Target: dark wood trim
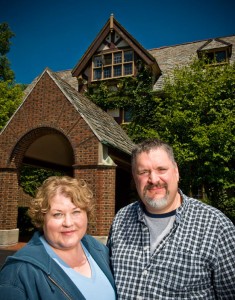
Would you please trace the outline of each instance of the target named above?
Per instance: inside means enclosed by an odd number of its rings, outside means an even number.
[[[111,42],[114,42],[114,38],[115,32],[125,41],[127,42],[129,46],[133,49],[133,51],[137,53],[146,64],[150,66],[154,66],[154,69],[158,71],[159,73],[161,72],[159,67],[154,57],[135,40],[113,17],[113,25],[111,33]],[[74,76],[78,77],[86,67],[89,62],[92,58],[92,57],[96,52],[99,47],[104,41],[106,37],[110,32],[110,20],[109,20],[98,35],[81,59],[72,71],[72,76]]]

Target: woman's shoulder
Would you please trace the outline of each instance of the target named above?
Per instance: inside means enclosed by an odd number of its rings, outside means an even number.
[[[109,257],[109,250],[107,246],[102,242],[98,240],[98,237],[94,237],[90,235],[85,235],[82,240],[83,245],[85,246],[87,250],[91,253],[92,256],[95,257],[98,255],[102,255],[104,257]]]
[[[107,248],[105,244],[102,241],[101,243],[101,238],[97,237],[94,237],[88,234],[87,234],[83,237],[82,242],[86,245],[84,246],[88,245],[92,247],[96,248],[100,250],[103,250]]]

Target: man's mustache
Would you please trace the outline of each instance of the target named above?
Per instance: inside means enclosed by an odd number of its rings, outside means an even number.
[[[147,184],[144,189],[144,191],[151,190],[151,189],[156,187],[157,188],[165,188],[168,186],[165,184]]]

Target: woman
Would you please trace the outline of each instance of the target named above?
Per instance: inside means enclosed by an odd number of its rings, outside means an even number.
[[[33,300],[42,299],[58,300],[63,299],[93,299],[111,300],[116,299],[115,293],[114,280],[109,265],[109,257],[107,248],[94,238],[86,234],[88,219],[92,213],[93,209],[93,199],[92,192],[84,181],[65,176],[61,177],[53,176],[46,179],[39,189],[29,211],[33,224],[39,229],[25,247],[18,251],[14,256],[8,257],[0,273],[0,291],[1,299],[7,300],[14,299],[20,300],[27,299]]]

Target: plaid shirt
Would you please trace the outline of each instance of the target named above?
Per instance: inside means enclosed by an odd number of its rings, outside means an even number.
[[[118,295],[118,299],[123,300],[178,299],[201,299],[205,300],[216,299],[235,299],[235,225],[219,211],[195,199],[187,197],[180,192],[183,200],[182,205],[176,210],[176,219],[170,232],[157,247],[151,257],[150,250],[150,236],[149,231],[144,221],[143,212],[140,202],[136,202],[125,207],[118,212],[113,222],[108,241],[108,245],[111,251],[111,261],[114,272]]]

